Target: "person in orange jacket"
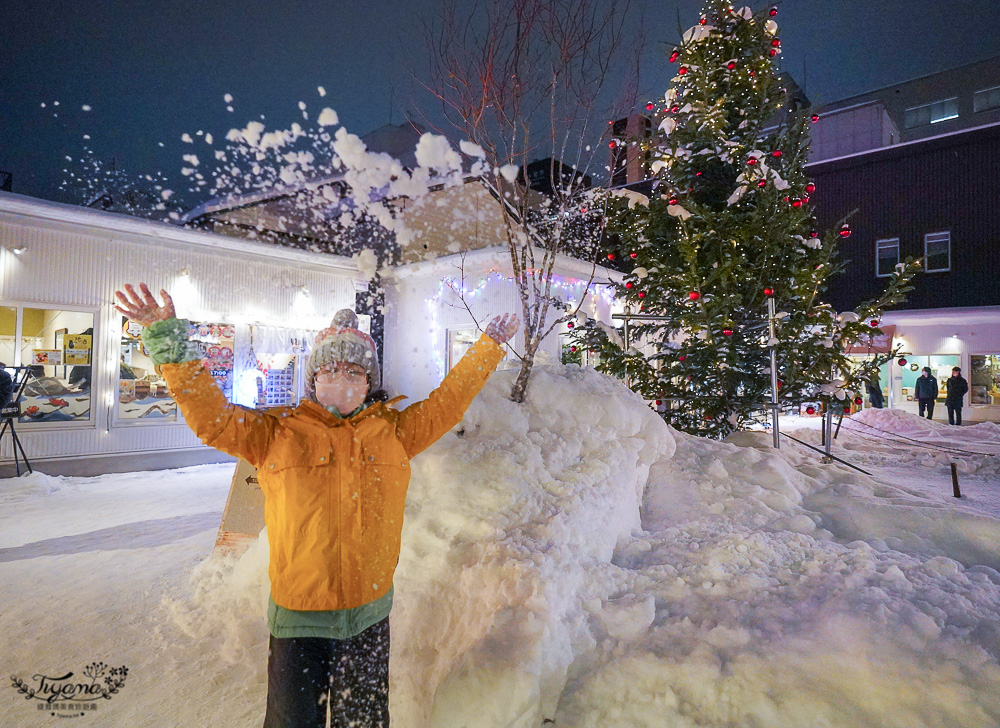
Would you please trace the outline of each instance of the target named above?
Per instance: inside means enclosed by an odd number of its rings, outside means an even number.
[[[165,304],[159,305],[145,284],[140,284],[141,295],[130,285],[115,293],[122,305],[115,309],[144,326],[143,341],[188,423],[204,443],[255,465],[265,498],[265,516],[270,552],[268,691],[264,728],[303,728],[324,725],[328,701],[335,726],[388,726],[389,613],[392,605],[392,579],[399,555],[405,497],[410,475],[410,460],[454,427],[504,355],[503,346],[520,328],[517,315],[494,318],[478,341],[427,399],[398,411],[380,395],[380,373],[375,343],[359,329],[356,314],[347,308],[337,312],[330,327],[318,333],[306,367],[305,397],[298,406],[259,411],[229,403],[201,362],[199,352],[186,338],[190,323],[177,317],[169,293],[160,291]]]

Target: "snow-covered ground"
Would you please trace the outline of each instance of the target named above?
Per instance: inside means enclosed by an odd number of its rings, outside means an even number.
[[[845,421],[833,452],[873,474],[820,463],[818,455],[788,440],[775,452],[766,433],[743,433],[722,444],[673,432],[621,385],[578,367],[537,368],[525,406],[506,401],[512,372],[497,373],[470,409],[462,425],[415,461],[392,617],[392,708],[394,725],[408,728],[723,726],[851,727],[1000,726],[1000,457],[1000,429],[993,425],[952,428],[893,411],[867,411]],[[78,720],[97,726],[259,726],[266,690],[266,534],[241,559],[211,555],[233,466],[204,466],[163,472],[66,479],[36,474],[0,482],[0,647],[5,673],[29,684],[100,662],[130,670],[120,691]],[[8,687],[4,724],[48,727],[59,719]],[[787,422],[796,437],[818,444],[815,422]],[[964,498],[952,498],[949,462],[958,462]]]

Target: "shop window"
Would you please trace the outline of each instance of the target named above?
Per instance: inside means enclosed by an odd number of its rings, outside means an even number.
[[[4,309],[2,336],[7,340],[12,314],[14,326],[20,328],[20,346],[14,352],[16,365],[29,367],[29,374],[20,399],[21,414],[18,422],[62,422],[87,421],[91,419],[92,403],[91,384],[92,378],[93,314],[89,312],[24,307]],[[4,355],[9,356],[11,352],[4,343]]]
[[[971,355],[970,394],[970,404],[975,405],[1000,405],[1000,354]]]
[[[974,112],[980,112],[1000,108],[1000,86],[979,91],[975,93],[973,98]]]
[[[118,421],[141,421],[172,422],[177,420],[177,405],[169,394],[166,382],[156,370],[143,345],[140,336],[143,327],[135,322],[123,319],[118,387],[118,400],[117,417]],[[234,327],[228,324],[192,322],[187,336],[200,349],[202,362],[208,369],[227,398],[232,402],[233,390],[233,375]]]
[[[447,366],[447,371],[451,371],[457,364],[465,354],[478,340],[480,336],[479,330],[474,328],[463,328],[459,329],[447,329],[447,345],[448,349]]]
[[[165,381],[157,372],[142,343],[140,336],[144,327],[140,324],[122,318],[122,334],[120,344],[117,417],[118,421],[140,421],[173,422],[177,420],[177,405],[169,395]]]
[[[876,277],[886,277],[891,276],[899,262],[899,238],[876,240]]]
[[[959,117],[958,100],[957,97],[908,109],[904,112],[904,127],[909,129],[942,122]]]
[[[950,231],[929,233],[924,236],[925,249],[924,254],[924,269],[926,273],[950,271]]]
[[[901,394],[904,401],[915,402],[915,389],[916,381],[922,374],[923,367],[930,367],[932,375],[937,381],[939,390],[938,401],[944,402],[946,394],[946,383],[951,374],[952,368],[960,365],[959,357],[955,355],[942,355],[920,356],[906,355],[907,364],[901,369]]]

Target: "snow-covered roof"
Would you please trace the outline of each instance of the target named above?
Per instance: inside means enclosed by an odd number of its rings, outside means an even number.
[[[356,263],[346,256],[304,251],[208,232],[195,230],[168,223],[152,221],[121,214],[33,198],[18,194],[0,191],[0,216],[4,214],[133,235],[146,239],[210,249],[224,250],[244,255],[304,263],[314,266],[337,269],[354,277],[359,275]]]

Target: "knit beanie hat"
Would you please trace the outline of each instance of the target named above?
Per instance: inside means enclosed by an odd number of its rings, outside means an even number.
[[[369,392],[379,389],[381,384],[377,350],[374,340],[368,335],[358,329],[359,321],[354,311],[345,308],[335,313],[330,327],[324,329],[317,334],[312,351],[307,362],[305,374],[305,389],[308,396],[314,399],[315,386],[314,382],[317,371],[323,367],[338,362],[348,362],[360,365],[368,374]]]

